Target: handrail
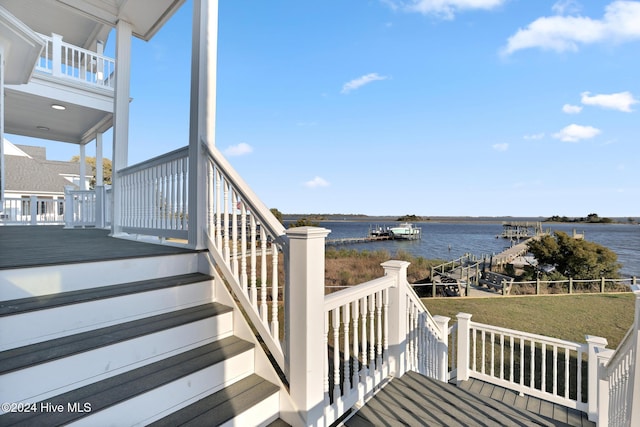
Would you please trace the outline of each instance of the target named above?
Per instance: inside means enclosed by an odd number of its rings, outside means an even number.
[[[202,225],[205,243],[212,258],[212,264],[218,268],[264,343],[272,354],[281,372],[286,372],[285,356],[281,342],[281,332],[279,314],[285,307],[284,297],[288,297],[287,284],[281,276],[280,252],[282,252],[286,268],[288,241],[284,227],[266,207],[214,146],[207,146],[203,142],[201,154],[204,158],[206,177],[204,206],[207,212]],[[284,293],[278,283],[285,283]]]
[[[267,229],[268,231],[280,244],[285,243],[285,228],[262,202],[241,177],[233,168],[218,149],[214,146],[207,145],[202,140],[202,147],[216,167],[234,187],[236,192],[240,195],[241,200],[260,221],[261,225]]]
[[[340,307],[345,304],[359,299],[384,289],[397,286],[395,278],[387,276],[383,276],[358,285],[343,289],[325,296],[325,311],[329,311]]]

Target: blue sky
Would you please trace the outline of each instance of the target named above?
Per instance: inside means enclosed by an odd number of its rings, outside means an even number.
[[[287,213],[359,213],[372,215],[469,216],[584,216],[593,212],[603,216],[640,216],[640,1],[447,0],[265,1],[232,0],[219,2],[217,145],[266,205]],[[150,42],[133,41],[130,159],[131,164],[188,144],[191,4],[190,0]],[[69,158],[77,150],[52,143],[48,149],[49,157]]]

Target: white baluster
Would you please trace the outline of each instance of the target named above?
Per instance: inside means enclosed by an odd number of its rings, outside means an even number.
[[[368,375],[368,370],[372,367],[367,366],[368,362],[367,335],[367,297],[360,298],[360,307],[362,330],[362,342],[361,355],[362,363],[361,378],[360,382],[365,382]]]
[[[247,254],[247,215],[246,208],[245,204],[241,200],[241,265],[241,285],[244,293],[247,293],[248,280],[247,271],[247,260],[246,262]]]
[[[376,362],[378,370],[381,370],[382,364],[382,320],[382,291],[378,291],[375,295],[376,311],[377,335],[376,350],[377,355]]]
[[[383,292],[383,311],[384,329],[384,333],[383,350],[385,358],[388,360],[388,347],[389,325],[388,311],[389,301],[389,290],[385,289]]]
[[[568,399],[569,397],[569,389],[570,367],[570,350],[567,348],[565,348],[565,380],[564,397]]]
[[[218,250],[221,250],[222,246],[222,240],[221,217],[222,210],[221,197],[221,189],[222,179],[220,171],[216,168],[216,216],[215,239],[215,243]]]
[[[255,216],[252,214],[250,218],[251,245],[250,252],[251,250],[250,269],[250,293],[251,303],[254,308],[258,309],[257,300],[257,270],[256,243],[256,233],[257,235]]]
[[[329,391],[329,347],[328,343],[329,321],[329,312],[324,312],[324,326],[323,341],[324,345],[323,347],[325,352],[324,363],[323,387],[324,393],[325,407],[329,404],[330,400]]]
[[[236,192],[232,190],[231,196],[232,200],[232,209],[231,207],[232,222],[232,272],[235,278],[239,280],[238,251],[238,240],[237,217],[237,197]]]
[[[351,388],[350,379],[350,350],[349,333],[350,311],[350,306],[348,302],[342,307],[343,311],[342,317],[343,325],[343,338],[344,336],[343,354],[344,368],[343,366],[344,386],[344,393],[346,396]]]
[[[266,324],[268,323],[267,302],[267,285],[268,287],[267,278],[267,243],[266,234],[263,226],[261,224],[260,228],[260,232],[261,250],[260,248],[261,280],[260,284],[261,286],[260,311],[262,321]]]
[[[532,338],[530,341],[530,357],[531,355],[530,362],[530,386],[532,389],[535,388],[535,344]]]
[[[272,261],[272,298],[271,305],[272,303],[271,316],[271,333],[273,338],[277,341],[279,340],[279,335],[278,304],[279,299],[278,296],[278,253],[277,246],[272,241],[271,245]]]
[[[340,387],[340,355],[339,338],[340,316],[340,308],[332,309],[333,344],[333,372],[334,376],[333,380],[334,384],[333,395],[333,401],[336,402],[341,394]]]
[[[376,352],[375,343],[375,296],[371,294],[368,298],[369,306],[368,305],[369,323],[369,374],[374,377],[376,368],[375,365],[375,350]]]
[[[360,364],[359,361],[359,338],[358,334],[359,320],[359,305],[358,301],[352,301],[352,310],[353,332],[353,352],[352,350],[354,360],[352,378],[352,382],[354,386],[357,386],[359,379]]]
[[[229,219],[229,184],[226,180],[223,184],[224,193],[223,196],[223,210],[224,224],[223,247],[223,254],[225,262],[229,265],[230,263],[230,250],[229,243],[230,235],[229,237],[230,226]]]
[[[547,369],[546,362],[546,343],[542,343],[541,352],[541,386],[540,390],[544,392],[546,392],[546,367]]]
[[[502,379],[504,378],[504,349],[504,334],[500,333],[500,361],[499,370],[500,368],[499,378]]]

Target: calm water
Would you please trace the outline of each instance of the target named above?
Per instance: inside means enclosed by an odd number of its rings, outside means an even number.
[[[423,239],[415,241],[387,241],[342,245],[338,247],[368,251],[385,250],[393,255],[400,250],[429,259],[442,259],[449,260],[457,258],[466,253],[470,253],[478,256],[501,252],[510,242],[505,239],[495,237],[502,232],[502,225],[498,223],[435,223],[428,222],[415,224],[422,227]],[[611,249],[618,255],[618,260],[622,265],[621,273],[627,276],[640,276],[640,226],[621,224],[543,224],[544,229],[563,231],[570,235],[574,227],[578,233],[584,232],[586,240],[598,243]],[[367,235],[370,225],[376,225],[369,222],[321,222],[320,226],[331,229],[328,239],[363,237]],[[391,225],[394,223],[380,223],[379,225]]]

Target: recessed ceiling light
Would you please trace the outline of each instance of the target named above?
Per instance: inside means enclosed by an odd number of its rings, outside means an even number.
[[[51,108],[58,110],[66,110],[66,107],[62,105],[58,104],[53,104],[52,103]]]
[[[49,131],[51,129],[45,126],[37,126],[37,129],[45,131]]]

